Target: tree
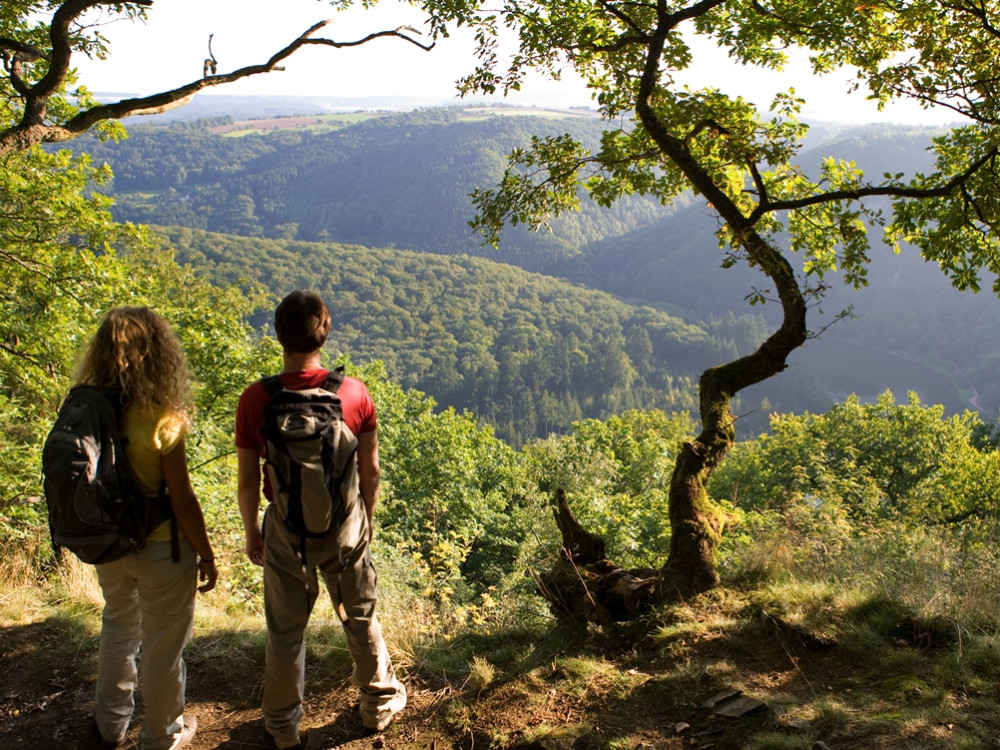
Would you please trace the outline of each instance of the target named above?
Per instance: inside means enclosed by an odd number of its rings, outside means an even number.
[[[228,73],[218,73],[214,56],[206,61],[204,77],[178,88],[143,97],[98,104],[83,87],[70,96],[67,88],[76,82],[76,74],[71,65],[72,56],[77,53],[104,58],[107,53],[106,41],[99,33],[94,14],[100,12],[132,20],[142,20],[154,0],[118,2],[111,0],[24,0],[0,6],[0,54],[5,74],[0,86],[0,100],[5,104],[0,116],[0,157],[36,145],[70,140],[96,126],[128,116],[156,113],[185,104],[199,91],[254,75],[281,70],[280,63],[304,46],[319,45],[337,48],[361,45],[380,37],[397,37],[427,50],[434,46],[421,43],[413,37],[419,33],[410,27],[374,32],[358,40],[340,41],[312,36],[330,22],[320,20],[262,64],[244,67]]]
[[[882,229],[882,239],[898,253],[906,242],[943,269],[957,287],[978,291],[981,271],[1000,271],[997,225],[1000,215],[997,165],[1000,4],[978,0],[836,0],[820,3],[797,0],[508,0],[498,3],[420,0],[438,34],[452,24],[474,28],[479,45],[477,67],[458,84],[464,93],[516,91],[527,72],[540,69],[557,77],[564,67],[579,73],[592,91],[607,126],[597,152],[584,150],[571,136],[534,138],[530,148],[514,151],[500,185],[474,193],[478,214],[473,224],[494,245],[506,225],[544,226],[547,218],[578,207],[581,188],[605,206],[636,192],[669,202],[692,192],[706,202],[717,224],[724,268],[744,264],[766,278],[749,296],[750,303],[778,301],[782,321],[753,352],[702,372],[699,383],[700,435],[681,446],[670,486],[671,551],[656,575],[623,580],[617,570],[613,596],[652,596],[703,591],[719,583],[714,554],[723,529],[724,513],[706,494],[706,482],[735,441],[730,400],[741,390],[783,371],[789,354],[815,334],[807,326],[807,310],[821,299],[834,271],[855,287],[865,286],[870,227]],[[966,123],[935,139],[936,170],[928,175],[887,174],[871,182],[850,162],[827,159],[814,177],[795,164],[808,126],[798,120],[804,101],[792,90],[777,94],[766,116],[741,96],[712,86],[694,91],[678,82],[680,72],[696,66],[695,36],[717,44],[737,63],[780,72],[791,46],[806,51],[816,76],[848,65],[874,100],[912,99],[927,107],[946,107]],[[593,619],[606,619],[610,608],[599,600],[600,576],[576,596],[590,602]],[[500,55],[513,32],[517,51],[507,60]]]
[[[75,355],[108,307],[119,304],[153,304],[178,326],[198,383],[199,428],[190,448],[197,459],[214,457],[225,442],[244,372],[256,372],[270,350],[271,340],[252,341],[247,320],[263,299],[251,288],[220,288],[177,264],[144,228],[112,221],[108,198],[90,189],[111,178],[107,167],[94,167],[87,156],[45,152],[39,145],[68,140],[97,125],[108,125],[117,118],[182,105],[198,90],[278,68],[277,64],[304,45],[351,46],[382,36],[396,36],[418,44],[401,29],[373,34],[353,43],[312,37],[326,22],[319,22],[263,64],[205,78],[166,93],[104,105],[96,104],[84,88],[68,93],[77,80],[69,62],[76,52],[103,57],[107,50],[90,13],[102,11],[128,19],[142,19],[152,0],[125,3],[102,0],[28,1],[0,4],[0,56],[5,74],[0,79],[0,259],[5,276],[0,298],[0,505],[5,520],[26,516],[29,528],[38,510],[38,454],[59,397],[65,390]]]
[[[943,406],[923,406],[912,392],[905,405],[896,404],[892,392],[886,391],[873,403],[863,405],[855,395],[823,414],[772,415],[772,433],[740,444],[730,459],[713,476],[710,489],[714,497],[723,497],[744,510],[775,511],[785,517],[807,508],[811,513],[828,504],[833,505],[859,529],[867,524],[897,527],[908,520],[926,526],[960,524],[972,519],[993,520],[1000,497],[996,467],[999,456],[994,445],[981,439],[985,425],[971,412],[945,417]]]

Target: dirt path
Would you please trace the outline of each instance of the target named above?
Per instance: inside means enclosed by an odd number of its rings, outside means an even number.
[[[97,750],[99,746],[92,724],[92,699],[96,661],[96,640],[93,634],[76,632],[74,624],[66,620],[48,621],[4,628],[0,633],[0,749],[7,750]],[[349,675],[321,675],[321,665],[314,665],[307,677],[306,721],[308,749],[348,747],[357,750],[395,748],[428,747],[440,741],[439,708],[449,689],[435,691],[418,684],[408,684],[410,699],[407,709],[395,724],[381,734],[372,734],[363,728],[357,710],[356,690],[349,685]],[[264,750],[275,747],[264,730],[259,708],[261,683],[254,664],[231,672],[200,660],[196,654],[188,658],[187,713],[198,719],[198,730],[190,750]],[[123,750],[135,749],[142,706],[137,706],[137,719],[122,746]]]

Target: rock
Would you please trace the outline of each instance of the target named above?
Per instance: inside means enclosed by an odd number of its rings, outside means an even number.
[[[707,709],[713,709],[718,705],[722,703],[733,699],[741,695],[742,691],[735,689],[729,688],[717,693],[702,703],[701,707]]]
[[[712,714],[732,718],[738,718],[760,710],[765,707],[766,704],[759,700],[745,696],[741,696],[729,701],[725,702],[712,710]]]

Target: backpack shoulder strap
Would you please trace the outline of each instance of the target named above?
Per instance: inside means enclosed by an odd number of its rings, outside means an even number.
[[[324,389],[336,395],[345,378],[344,369],[343,365],[336,368],[331,370],[330,370],[323,386]]]
[[[336,394],[345,378],[343,366],[339,366],[329,371],[323,385],[324,390]],[[284,388],[279,375],[273,375],[262,378],[260,381],[267,392],[269,398],[273,398]]]
[[[283,389],[283,385],[281,382],[279,374],[261,378],[261,383],[264,387],[269,397],[272,398]]]

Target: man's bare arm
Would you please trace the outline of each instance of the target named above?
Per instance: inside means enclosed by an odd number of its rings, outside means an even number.
[[[263,565],[264,542],[259,517],[261,482],[260,460],[257,451],[252,449],[237,448],[238,474],[238,503],[246,540],[246,550],[248,557],[254,564]]]
[[[378,496],[380,481],[380,471],[377,436],[377,431],[372,431],[359,434],[357,455],[360,492],[365,505],[371,535],[373,535],[373,515]]]

